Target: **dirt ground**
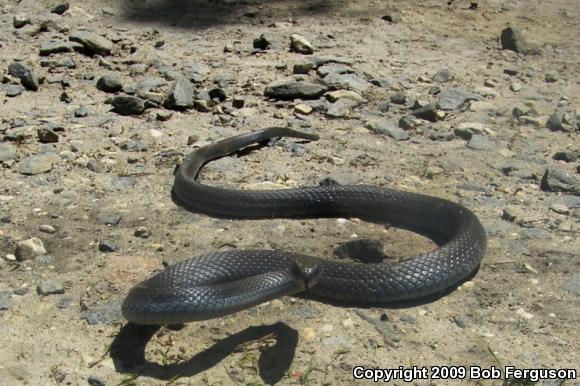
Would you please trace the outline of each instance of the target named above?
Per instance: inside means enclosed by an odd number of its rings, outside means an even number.
[[[374,384],[353,378],[353,367],[389,369],[437,366],[564,369],[579,369],[580,219],[580,139],[580,2],[573,0],[386,1],[128,0],[76,0],[59,10],[57,1],[0,0],[0,67],[2,74],[0,113],[0,385],[327,385]],[[284,249],[333,259],[339,245],[363,239],[380,240],[387,260],[410,256],[433,247],[430,241],[411,233],[353,219],[234,221],[190,213],[175,205],[170,196],[174,167],[194,148],[240,133],[276,125],[317,133],[321,140],[307,144],[285,139],[241,157],[231,156],[208,164],[201,179],[209,184],[250,189],[317,185],[327,177],[342,183],[375,185],[438,196],[465,204],[477,214],[489,234],[488,251],[477,274],[450,294],[413,305],[379,308],[343,307],[300,298],[282,298],[227,317],[175,327],[143,328],[125,324],[118,307],[130,287],[166,265],[210,251],[233,249]],[[351,83],[329,86],[356,92],[333,103],[329,91],[312,99],[264,97],[264,89],[273,82],[292,78],[321,84],[323,61],[331,71],[352,73]],[[461,380],[414,379],[414,385],[503,384],[575,385],[578,380],[478,380],[468,376]],[[196,95],[194,105],[181,110],[164,103],[176,79],[187,78]],[[531,48],[518,53],[501,47],[500,35],[507,26],[517,27]],[[145,110],[130,116],[111,111],[116,97],[132,94]],[[472,95],[460,106],[443,109],[440,94],[458,88]],[[313,55],[290,50],[290,34],[300,34],[314,46]],[[123,89],[106,93],[97,83],[105,74],[118,79]],[[61,53],[40,52],[47,41],[59,41]],[[79,44],[69,40],[80,29],[92,34],[92,43],[81,35]],[[315,62],[322,57],[307,74],[292,74],[301,65]],[[265,32],[269,45],[263,50],[252,45]],[[26,251],[31,238],[39,238],[44,247]],[[416,109],[427,105],[433,114],[419,115]],[[23,62],[32,73],[9,67]]]

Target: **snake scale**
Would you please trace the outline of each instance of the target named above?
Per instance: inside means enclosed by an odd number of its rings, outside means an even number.
[[[243,219],[350,217],[386,224],[421,234],[433,240],[438,245],[435,249],[395,264],[382,263],[372,264],[327,260],[291,252],[268,250],[234,250],[214,252],[178,263],[133,287],[123,302],[122,313],[128,321],[138,324],[175,324],[224,316],[282,296],[305,292],[312,298],[358,304],[380,304],[420,299],[443,291],[459,283],[477,269],[486,251],[486,233],[478,218],[464,206],[439,198],[380,187],[352,185],[333,185],[262,191],[228,189],[200,184],[196,179],[202,167],[209,161],[230,154],[254,144],[278,137],[291,137],[311,141],[319,138],[315,135],[275,127],[239,135],[195,150],[186,157],[175,173],[173,195],[176,202],[191,211],[219,217]]]

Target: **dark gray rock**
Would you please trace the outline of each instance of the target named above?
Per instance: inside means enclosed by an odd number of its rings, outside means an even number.
[[[52,8],[51,12],[56,14],[61,15],[69,9],[69,4],[68,2],[58,3],[55,7]]]
[[[95,159],[92,159],[88,161],[86,165],[87,169],[95,173],[103,173],[105,170],[105,168],[103,164],[99,161]]]
[[[29,17],[23,14],[15,14],[13,18],[13,24],[14,28],[18,29],[23,27],[29,24],[31,24],[31,21]],[[0,46],[1,48],[1,43]]]
[[[73,302],[73,299],[69,297],[63,297],[57,301],[56,306],[59,309],[65,309],[71,306]]]
[[[553,168],[547,168],[542,178],[540,187],[543,191],[552,192],[580,192],[580,185],[576,177],[568,174],[563,171],[559,169]]]
[[[500,39],[502,49],[506,50],[510,50],[516,52],[516,53],[529,54],[534,52],[534,50],[530,44],[526,40],[519,29],[515,27],[507,27],[501,32]]]
[[[462,315],[461,316],[455,317],[454,320],[457,326],[461,328],[465,328],[470,324],[471,320],[468,316]]]
[[[163,102],[163,106],[169,109],[178,110],[184,110],[192,108],[194,105],[194,90],[193,85],[190,81],[185,78],[178,78],[174,83],[166,95]]]
[[[388,120],[384,119],[375,120],[368,122],[366,126],[375,133],[384,134],[398,141],[410,139],[408,133],[400,128],[392,122]]]
[[[69,39],[74,42],[77,42],[83,45],[84,49],[90,54],[103,55],[107,55],[111,54],[114,44],[107,39],[95,33],[84,30],[79,30],[73,31],[69,34]]]
[[[332,63],[330,64],[329,64],[318,67],[317,72],[318,75],[323,78],[332,73],[337,74],[345,74],[352,73],[355,71],[350,66],[342,64]]]
[[[19,169],[19,173],[26,175],[34,175],[39,174],[46,173],[52,170],[53,166],[56,161],[56,156],[50,152],[46,154],[42,154],[29,156],[25,158],[20,161]]]
[[[557,82],[559,78],[559,75],[557,71],[550,71],[545,74],[545,80],[548,84],[549,83]]]
[[[11,304],[12,292],[8,291],[0,291],[0,311],[5,311],[10,309],[11,308]]]
[[[38,91],[40,83],[37,75],[33,72],[32,68],[24,63],[20,62],[15,62],[9,65],[8,70],[9,75],[16,77],[20,79],[22,85],[29,90]]]
[[[227,97],[225,90],[222,88],[214,88],[208,91],[208,95],[211,99],[212,100],[218,100],[219,102],[223,102]]]
[[[13,145],[0,143],[0,163],[3,163],[8,162],[14,160],[17,156],[16,148]]]
[[[377,110],[383,113],[387,113],[390,109],[390,103],[387,101],[382,101],[377,103]]]
[[[456,138],[456,136],[454,132],[450,130],[439,131],[437,130],[431,130],[428,135],[428,136],[431,140],[438,141],[450,141]]]
[[[410,115],[404,115],[399,119],[398,124],[399,128],[400,128],[406,131],[414,129],[416,125],[414,121],[415,121],[415,117]]]
[[[450,71],[446,68],[442,68],[434,75],[433,80],[437,81],[438,82],[447,82],[451,80],[452,78]]]
[[[391,103],[399,105],[403,105],[407,103],[407,96],[402,92],[396,92],[392,94],[391,93],[390,99]]]
[[[327,86],[332,89],[344,89],[356,91],[360,93],[363,93],[369,89],[372,85],[365,80],[353,74],[346,74],[330,73],[322,79],[323,83]]]
[[[325,86],[320,84],[303,81],[279,81],[270,84],[265,88],[264,95],[267,97],[275,99],[288,100],[300,98],[301,99],[316,99],[329,89]]]
[[[88,109],[84,106],[79,106],[74,112],[74,116],[78,118],[83,118],[87,116],[88,114]]]
[[[116,76],[110,75],[104,75],[98,80],[96,85],[97,89],[105,92],[112,93],[118,92],[123,89],[123,85],[120,80]]]
[[[286,38],[280,34],[272,32],[263,32],[258,38],[253,41],[253,47],[260,50],[273,49],[280,49],[285,46]]]
[[[465,107],[469,101],[482,99],[479,95],[457,88],[449,88],[451,89],[444,90],[439,94],[438,103],[440,109],[448,111],[453,110],[457,110],[461,109]]]
[[[106,381],[102,379],[102,378],[95,375],[91,375],[87,380],[88,384],[91,386],[106,386]]]
[[[391,12],[381,17],[381,19],[385,20],[391,23],[399,23],[401,20],[401,14],[398,12]]]
[[[428,105],[413,110],[411,114],[418,118],[424,119],[431,122],[435,122],[439,120],[438,112],[436,106],[433,104],[426,104]]]
[[[37,129],[37,135],[39,142],[44,143],[54,143],[58,142],[59,138],[58,134],[56,133],[51,129],[47,127],[41,127]]]
[[[383,246],[379,240],[360,239],[358,240],[353,240],[342,244],[337,247],[334,252],[336,256],[342,259],[349,258],[357,260],[364,263],[381,263],[384,257]]]
[[[100,240],[98,246],[99,251],[105,253],[111,253],[116,251],[117,250],[117,246],[112,242],[108,240]]]
[[[570,277],[565,280],[559,287],[563,289],[574,293],[577,295],[580,295],[580,273],[576,273]]]
[[[111,102],[114,111],[122,115],[138,115],[142,114],[145,110],[145,100],[142,99],[135,96],[115,96]]]
[[[555,160],[563,161],[568,163],[575,162],[578,158],[578,152],[576,151],[559,151],[554,154],[552,158]]]
[[[137,83],[134,87],[136,93],[143,92],[150,92],[159,90],[163,87],[167,85],[167,81],[162,78],[153,77],[149,77],[143,79]]]
[[[41,56],[48,56],[52,54],[63,53],[77,51],[83,48],[82,44],[75,42],[60,40],[48,40],[40,43],[39,50]]]
[[[20,85],[10,84],[3,87],[4,89],[5,95],[8,97],[15,97],[21,95],[25,90],[25,88]]]
[[[555,110],[550,116],[546,123],[546,127],[551,130],[554,131],[567,131],[564,125],[565,117],[565,111],[559,110]]]
[[[81,315],[81,319],[85,319],[89,325],[96,325],[105,324],[109,325],[119,320],[123,319],[121,312],[122,300],[114,300],[99,306],[91,310],[88,310]]]
[[[483,135],[475,134],[477,135],[473,135],[467,144],[467,147],[475,150],[488,151],[493,150],[497,148],[497,143],[491,140]]]
[[[101,212],[97,214],[97,220],[101,223],[105,224],[106,225],[114,226],[118,225],[122,218],[121,214],[106,212]]]
[[[45,280],[40,283],[37,287],[37,293],[42,296],[45,296],[53,294],[62,294],[65,292],[62,282],[54,280]]]

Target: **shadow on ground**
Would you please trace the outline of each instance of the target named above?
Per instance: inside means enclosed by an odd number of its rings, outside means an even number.
[[[243,0],[234,1],[228,0],[152,0],[148,1],[128,0],[119,0],[122,11],[121,17],[132,22],[157,24],[185,29],[206,28],[218,25],[244,23],[259,25],[267,25],[274,22],[287,21],[291,18],[299,19],[301,16],[328,13],[340,8],[344,8],[348,3],[343,0],[316,0],[294,1],[272,0],[255,0],[251,1]]]
[[[258,374],[265,384],[276,384],[286,375],[293,361],[298,341],[298,332],[281,322],[270,325],[257,326],[247,328],[226,338],[219,340],[210,347],[195,355],[185,362],[177,363],[163,364],[147,361],[145,357],[145,349],[147,344],[160,328],[159,326],[141,326],[129,323],[123,326],[111,345],[110,354],[118,372],[150,377],[162,380],[171,380],[183,377],[192,377],[217,365],[232,353],[240,351],[244,344],[273,337],[276,343],[269,347],[260,350],[260,356],[258,362]]]

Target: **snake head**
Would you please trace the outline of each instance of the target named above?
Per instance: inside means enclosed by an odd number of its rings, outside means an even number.
[[[295,258],[293,262],[291,267],[291,271],[296,281],[304,287],[304,291],[307,291],[315,286],[317,283],[321,273],[322,273],[322,266],[320,262],[313,258],[304,257],[300,256],[302,257]]]

